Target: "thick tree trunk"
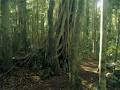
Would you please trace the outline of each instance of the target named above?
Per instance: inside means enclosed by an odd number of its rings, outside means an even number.
[[[20,32],[21,30],[20,35],[21,40],[20,43],[21,48],[26,54],[28,50],[28,46],[27,35],[27,27],[26,29],[27,21],[26,23],[27,17],[27,13],[26,4],[26,0],[17,0],[18,10],[18,16],[19,28]]]
[[[1,43],[0,50],[1,54],[0,52],[1,55],[0,55],[4,61],[5,58],[5,60],[9,58],[10,58],[10,41],[8,40],[10,40],[8,32],[9,32],[9,3],[8,5],[9,1],[8,3],[9,0],[1,0],[1,24],[0,35],[1,33],[0,38],[0,43],[1,41],[0,45]]]
[[[80,71],[80,67],[79,66],[81,61],[79,60],[81,60],[79,56],[79,52],[80,53],[78,49],[80,46],[79,47],[80,43],[80,36],[81,30],[80,32],[82,24],[82,19],[81,19],[83,15],[83,10],[82,12],[83,8],[83,4],[84,5],[82,0],[78,0],[77,2],[77,0],[73,2],[76,3],[72,5],[74,6],[74,5],[77,7],[73,8],[77,10],[76,14],[75,12],[73,13],[75,13],[74,16],[77,16],[72,18],[73,20],[72,25],[74,26],[71,27],[72,35],[72,48],[71,46],[72,49],[71,54],[71,58],[72,58],[71,62],[72,66],[71,64],[72,68],[72,80],[73,88],[71,89],[76,90],[83,90],[82,83],[81,85]]]
[[[53,12],[55,4],[55,1],[54,0],[50,0],[49,3],[48,16],[48,31],[49,29],[48,34],[48,63],[50,66],[53,72],[57,73],[59,68],[59,66],[57,56],[56,40],[55,37],[55,31],[53,27]]]
[[[12,65],[11,61],[10,63],[11,58],[12,54],[11,56],[11,43],[10,38],[9,34],[10,36],[9,31],[10,33],[9,29],[10,31],[9,26],[9,0],[1,0],[1,21],[0,36],[0,74],[2,71],[2,73],[7,71],[8,70],[9,70]]]

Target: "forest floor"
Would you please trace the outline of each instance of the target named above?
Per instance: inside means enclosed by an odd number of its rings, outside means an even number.
[[[65,90],[69,90],[68,87],[69,89],[68,84],[69,86],[68,82],[69,84],[68,80],[68,76],[65,74],[64,74],[57,76],[50,77],[50,79],[46,80],[41,80],[40,76],[36,73],[26,69],[20,69],[16,71],[15,71],[11,74],[5,77],[1,80],[0,81],[0,90],[62,90],[60,89]]]
[[[82,84],[85,90],[97,90],[96,87],[97,89],[98,81],[98,72],[97,71],[98,67],[98,63],[95,59],[91,58],[86,58],[82,63],[80,66],[81,70],[80,76],[82,79]]]
[[[39,75],[37,73],[33,72],[30,71],[32,70],[30,70],[19,68],[20,69],[15,69],[17,70],[11,73],[7,76],[4,76],[0,82],[0,90],[70,90],[70,86],[68,78],[68,75],[64,73],[59,74],[61,75],[51,77],[50,79],[46,80],[41,80]],[[98,84],[98,77],[97,68],[98,64],[97,61],[90,58],[86,60],[80,65],[81,70],[80,77],[82,78],[82,82],[83,88],[85,90],[97,90],[96,88]]]

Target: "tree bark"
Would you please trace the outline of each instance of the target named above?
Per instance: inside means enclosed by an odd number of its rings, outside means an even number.
[[[21,39],[20,44],[21,48],[19,49],[22,49],[26,54],[28,50],[28,46],[27,33],[27,26],[26,28],[27,24],[27,13],[26,4],[26,0],[17,0],[18,10],[18,20],[19,24],[20,36]]]
[[[0,55],[3,60],[5,59],[5,60],[9,58],[10,58],[10,43],[9,32],[8,34],[9,30],[9,0],[1,0],[1,24],[0,35],[1,33],[0,38],[0,43],[1,41],[0,45],[1,43],[0,50],[1,54],[0,52],[1,55]]]
[[[107,23],[108,19],[107,14],[107,10],[108,6],[106,5],[108,5],[108,1],[106,0],[101,0],[102,5],[101,6],[101,10],[100,25],[100,44],[99,59],[99,90],[106,90],[107,89],[106,86],[106,53],[105,55],[106,48],[106,44],[107,43],[106,40],[107,42],[106,38],[107,40],[106,35],[107,35],[106,32],[108,28],[107,27],[108,21]]]

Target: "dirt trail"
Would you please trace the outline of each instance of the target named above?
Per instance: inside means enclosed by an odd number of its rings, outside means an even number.
[[[86,60],[80,65],[81,71],[80,76],[82,79],[82,83],[85,88],[83,89],[88,90],[96,90],[96,88],[98,84],[98,74],[97,70],[98,66],[98,62],[95,60],[91,58],[90,58]]]

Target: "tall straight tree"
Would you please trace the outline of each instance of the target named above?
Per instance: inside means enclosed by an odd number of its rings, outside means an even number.
[[[78,49],[80,44],[80,36],[82,23],[82,19],[81,19],[84,14],[83,10],[84,6],[82,5],[84,5],[84,1],[82,0],[74,0],[74,2],[73,7],[74,7],[73,11],[77,10],[75,11],[77,12],[74,12],[73,16],[72,20],[73,18],[72,22],[73,24],[72,25],[74,26],[70,27],[72,31],[72,50],[71,55],[72,53],[71,57],[72,57],[71,63],[72,61],[71,65],[72,63],[71,67],[72,65],[72,78],[73,90],[83,90],[81,83],[80,72],[80,68],[78,68],[80,64],[80,60],[79,53],[80,53]]]
[[[95,58],[96,58],[96,22],[95,24],[96,20],[97,8],[97,1],[95,0],[93,0],[93,11],[92,15],[93,13],[92,17],[93,23],[92,21],[92,26],[93,32],[92,30],[92,35],[93,43],[92,41],[93,47],[92,52]]]
[[[10,31],[9,26],[9,0],[1,0],[1,21],[0,36],[0,64],[2,67],[3,72],[9,69],[11,65],[9,60],[11,59],[11,48],[10,50],[11,46],[11,45],[9,33],[10,32],[9,29]]]
[[[53,25],[53,12],[55,4],[55,1],[54,0],[50,0],[49,3],[48,16],[48,31],[49,29],[48,34],[48,64],[51,68],[52,71],[56,73],[58,72],[58,67],[59,69],[58,62],[58,61],[56,57],[57,52],[55,42],[55,33]]]
[[[84,12],[84,27],[83,36],[84,34],[83,38],[84,40],[88,40],[89,30],[89,0],[84,0],[84,10],[83,8]]]
[[[1,33],[0,38],[0,43],[1,41],[0,45],[1,43],[0,53],[1,51],[0,55],[1,53],[0,57],[1,56],[3,60],[5,60],[9,58],[9,53],[10,55],[9,51],[10,53],[9,46],[9,38],[8,34],[9,26],[9,2],[8,1],[10,0],[1,0],[1,24],[0,35]]]
[[[101,0],[101,4],[100,15],[101,13],[100,18],[100,43],[99,58],[99,90],[106,90],[106,52],[105,54],[106,48],[106,40],[107,42],[106,38],[107,40],[106,34],[107,36],[106,32],[108,28],[107,25],[108,27],[107,23],[108,24],[107,20],[108,22],[107,11],[108,7],[109,3],[108,5],[108,0]]]
[[[24,50],[26,54],[28,47],[27,34],[27,30],[26,32],[27,28],[26,29],[27,22],[26,24],[27,17],[27,13],[26,4],[26,0],[17,0],[18,10],[18,20],[19,24],[18,22],[19,26],[18,24],[20,33],[21,42],[20,40],[20,45],[23,51]]]
[[[116,45],[115,58],[115,63],[117,61],[118,53],[119,46],[120,36],[120,14],[118,10],[120,9],[117,10],[118,14],[117,12],[118,16],[117,14],[118,20],[117,29],[118,29],[117,33],[116,37],[117,35],[116,40]],[[118,4],[119,9],[120,7],[118,2]]]

